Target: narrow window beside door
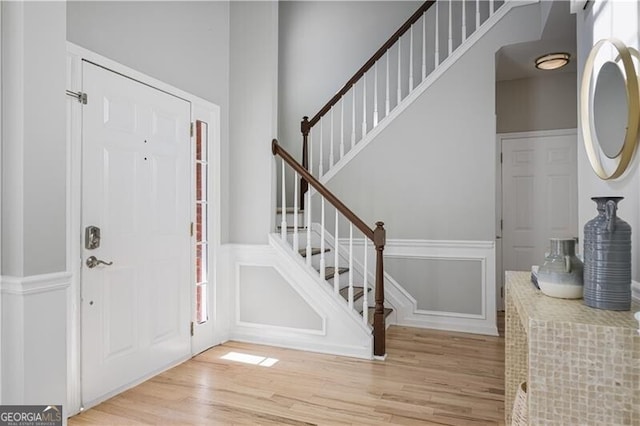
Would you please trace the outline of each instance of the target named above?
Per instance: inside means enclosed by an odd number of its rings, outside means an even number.
[[[195,174],[196,188],[195,194],[196,206],[196,223],[195,221],[196,235],[195,266],[196,270],[196,320],[199,325],[208,321],[207,290],[208,251],[207,230],[208,225],[207,221],[208,199],[208,141],[208,123],[196,120]]]

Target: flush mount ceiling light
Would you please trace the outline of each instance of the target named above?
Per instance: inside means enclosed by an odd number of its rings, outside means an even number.
[[[570,53],[554,53],[546,54],[540,57],[535,60],[535,68],[543,70],[553,70],[561,68],[569,62],[570,58]]]

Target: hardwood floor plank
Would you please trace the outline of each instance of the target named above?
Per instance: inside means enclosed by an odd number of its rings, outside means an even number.
[[[240,424],[291,425],[380,425],[389,424],[430,425],[502,425],[504,417],[504,338],[391,326],[387,335],[388,354],[386,361],[370,361],[231,341],[212,349],[68,420],[71,426],[96,425],[182,424],[214,425]],[[221,358],[231,352],[278,359],[271,367],[248,364]]]

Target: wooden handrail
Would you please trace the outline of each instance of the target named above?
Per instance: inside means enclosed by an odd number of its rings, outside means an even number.
[[[354,75],[334,97],[314,116],[307,122],[308,128],[312,127],[335,105],[368,70],[372,68],[375,63],[383,56],[389,48],[393,46],[411,27],[436,1],[431,0],[425,2],[382,46]]]
[[[301,176],[301,179],[306,181],[322,195],[328,201],[362,232],[368,238],[375,243],[374,232],[369,226],[345,205],[327,188],[315,178],[300,164],[284,149],[278,143],[277,139],[272,139],[272,152],[274,156],[278,155]]]

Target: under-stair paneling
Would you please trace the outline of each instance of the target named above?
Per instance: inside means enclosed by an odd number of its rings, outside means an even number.
[[[258,266],[247,264],[238,264],[237,285],[237,310],[236,314],[238,322],[248,326],[265,327],[279,327],[295,329],[315,333],[322,333],[324,329],[324,320],[302,296],[293,288],[276,268],[269,266]]]
[[[226,260],[218,273],[233,291],[226,292],[225,299],[219,303],[232,309],[224,308],[231,320],[224,326],[228,328],[224,335],[230,340],[234,340],[370,359],[373,353],[371,328],[363,324],[362,317],[349,308],[342,297],[334,293],[332,288],[319,278],[302,257],[293,254],[288,246],[281,241],[279,236],[270,235],[270,245],[223,245]]]

